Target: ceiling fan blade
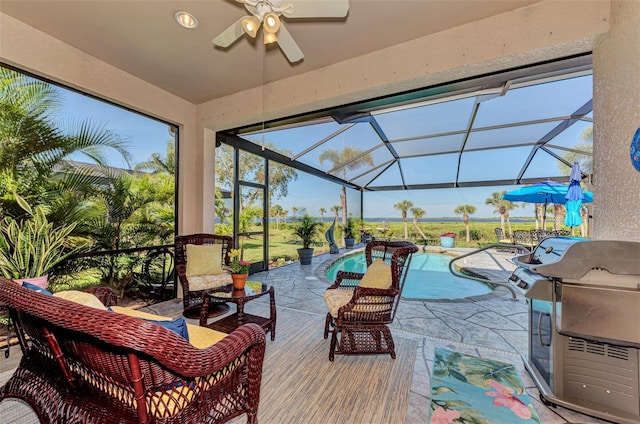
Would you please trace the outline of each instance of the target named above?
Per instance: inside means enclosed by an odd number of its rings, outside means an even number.
[[[286,10],[282,12],[285,17],[292,18],[306,18],[325,17],[329,18],[334,17],[346,17],[349,10],[349,0],[293,0],[289,3],[293,6],[293,11]],[[286,0],[285,0],[282,5],[286,7]]]
[[[230,26],[224,31],[212,40],[213,44],[220,47],[224,48],[228,47],[245,34],[242,25],[242,20],[249,16],[243,16]]]
[[[278,38],[278,44],[281,49],[290,62],[293,63],[297,62],[303,59],[304,55],[296,43],[291,35],[287,30],[284,25],[281,25],[280,29],[277,36]]]

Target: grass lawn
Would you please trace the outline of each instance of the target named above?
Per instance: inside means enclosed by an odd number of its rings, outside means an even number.
[[[455,247],[478,247],[497,242],[494,229],[501,226],[499,222],[470,222],[469,226],[470,236],[470,242],[466,243],[466,230],[463,222],[438,222],[418,223],[419,227],[428,239],[424,240],[411,222],[407,222],[408,240],[420,245],[439,245],[440,235],[452,231],[455,235]],[[293,223],[280,223],[279,228],[274,224],[270,224],[269,235],[269,258],[271,263],[281,263],[297,259],[297,249],[302,247],[299,238],[293,234]],[[404,222],[391,222],[387,231],[383,233],[378,229],[382,226],[380,222],[365,222],[363,227],[369,230],[374,237],[379,238],[404,240]],[[261,260],[262,239],[245,239],[242,243],[245,259],[251,261]],[[324,223],[322,230],[318,232],[315,254],[328,252],[329,246],[323,235],[331,223]],[[530,222],[519,222],[511,225],[511,230],[527,230],[534,229],[534,220]],[[339,247],[344,247],[341,237],[341,230],[336,228],[334,236]]]

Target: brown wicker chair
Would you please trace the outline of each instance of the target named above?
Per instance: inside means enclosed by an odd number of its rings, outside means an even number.
[[[365,274],[341,271],[337,274],[335,283],[325,291],[325,300],[329,308],[326,318],[324,333],[325,340],[331,334],[329,360],[333,362],[335,353],[348,354],[378,354],[389,353],[395,360],[395,350],[392,335],[387,325],[393,321],[401,295],[412,254],[419,250],[413,243],[401,241],[388,241],[374,240],[366,245],[365,254],[368,269],[376,259],[380,258],[391,266],[391,280],[389,289],[373,288],[366,288],[359,285]],[[338,305],[344,305],[332,313],[332,308],[336,308],[336,299]],[[339,332],[341,341],[337,341]]]
[[[0,390],[0,401],[7,398],[23,399],[32,407],[42,423],[222,423],[246,413],[248,423],[257,423],[257,417],[265,344],[264,330],[253,324],[243,325],[221,340],[207,348],[199,349],[177,334],[151,322],[114,312],[89,307],[60,298],[41,294],[0,277],[0,303],[8,306],[23,353],[20,364],[11,378]],[[95,294],[104,299],[112,297],[100,289]]]
[[[225,275],[206,285],[206,289],[194,289],[190,283],[187,273],[187,245],[207,245],[220,244],[222,247],[221,252],[222,256],[221,260],[224,267],[230,268],[230,260],[229,253],[233,246],[233,239],[229,236],[199,233],[197,234],[175,236],[175,269],[182,287],[183,294],[184,314],[188,318],[198,319],[201,314],[200,310],[203,303],[203,297],[205,293],[211,289],[232,283],[231,274]],[[209,308],[209,316],[216,316],[225,312],[230,308],[223,302],[217,302],[211,301]]]

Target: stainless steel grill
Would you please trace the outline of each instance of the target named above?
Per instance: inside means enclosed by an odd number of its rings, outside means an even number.
[[[640,243],[623,241],[593,240],[565,237],[554,237],[543,240],[531,253],[517,257],[514,261],[518,267],[509,278],[524,294],[529,303],[529,351],[524,363],[540,391],[541,400],[548,404],[558,404],[584,413],[620,423],[640,423]]]

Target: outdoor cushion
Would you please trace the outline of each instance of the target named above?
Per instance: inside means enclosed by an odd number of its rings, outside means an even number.
[[[189,277],[193,276],[214,275],[219,274],[223,272],[222,263],[222,244],[198,245],[188,244],[186,247],[187,262],[186,267],[186,275]]]
[[[337,317],[339,308],[345,305],[350,301],[353,296],[353,291],[349,290],[333,289],[329,289],[324,291],[324,299],[330,314],[334,317]]]
[[[228,335],[222,332],[216,331],[208,328],[190,324],[187,323],[188,338],[186,338],[192,346],[201,349],[211,346],[224,338]],[[147,320],[153,320],[158,322],[163,321],[171,321],[171,318],[153,314],[129,308],[118,306],[112,306],[110,309],[114,312],[121,313],[130,316],[141,318]]]
[[[387,289],[391,288],[392,282],[391,268],[389,264],[378,258],[368,267],[359,285],[361,287],[381,289]]]
[[[146,319],[143,320],[156,324],[176,333],[181,336],[186,340],[189,341],[189,336],[187,328],[187,323],[183,317],[180,317],[174,320],[166,320]]]
[[[67,290],[54,293],[53,296],[62,298],[77,303],[94,308],[103,310],[107,310],[103,303],[94,295],[90,293],[80,291],[72,290]]]
[[[329,312],[333,317],[338,317],[338,310],[349,302],[353,296],[353,290],[331,289],[326,289],[323,296]],[[353,312],[375,312],[386,311],[388,308],[388,304],[381,305],[376,305],[376,303],[384,302],[385,296],[365,296],[360,298],[365,303],[353,306]]]
[[[231,284],[233,281],[230,273],[225,271],[221,273],[213,275],[209,275],[193,276],[188,277],[189,283],[189,287],[190,291],[207,290],[224,286],[224,285]]]
[[[22,283],[23,288],[24,287],[33,290],[42,294],[43,294],[51,296],[52,294],[51,292],[41,287],[31,283],[24,281]]]

